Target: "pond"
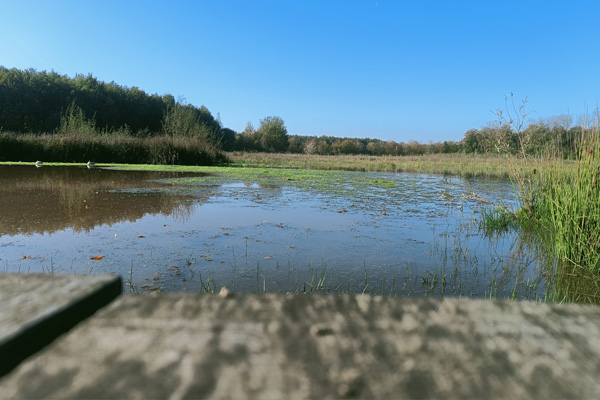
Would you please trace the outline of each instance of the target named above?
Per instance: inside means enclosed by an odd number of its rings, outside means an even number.
[[[447,296],[539,299],[547,295],[550,284],[545,279],[544,267],[534,252],[514,233],[486,236],[479,228],[480,211],[492,203],[515,203],[511,181],[456,178],[425,174],[249,169],[202,168],[195,172],[156,172],[77,167],[0,166],[0,271],[17,273],[94,274],[117,274],[123,276],[126,292],[217,292],[224,286],[236,292],[315,293],[363,293],[396,296]]]

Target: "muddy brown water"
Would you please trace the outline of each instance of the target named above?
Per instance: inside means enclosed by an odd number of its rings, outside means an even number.
[[[126,292],[217,292],[223,285],[237,292],[326,293],[363,293],[399,296],[450,296],[542,298],[548,290],[539,260],[514,233],[485,237],[478,227],[479,212],[486,202],[515,202],[511,182],[453,178],[425,174],[338,173],[335,181],[316,186],[257,181],[243,177],[224,179],[217,174],[122,171],[98,168],[69,167],[0,166],[0,272],[72,274],[117,274],[123,276]]]

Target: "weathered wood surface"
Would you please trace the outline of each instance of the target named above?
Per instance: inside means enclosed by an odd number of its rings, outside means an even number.
[[[505,399],[600,398],[600,308],[594,306],[556,305],[520,302],[455,299],[435,300],[388,299],[379,297],[250,295],[224,298],[214,295],[122,296],[0,380],[2,398],[223,398],[296,399],[311,398],[496,398]]]
[[[4,375],[27,357],[41,349],[57,337],[110,302],[122,292],[122,285],[120,277],[94,276],[68,276],[37,274],[0,274],[0,376]]]

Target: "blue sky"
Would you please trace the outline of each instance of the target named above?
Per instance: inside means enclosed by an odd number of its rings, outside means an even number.
[[[461,139],[467,130],[482,127],[495,118],[491,111],[503,107],[506,93],[513,92],[517,101],[527,96],[533,119],[569,113],[575,117],[596,108],[600,97],[600,1],[500,1],[301,0],[95,1],[52,1],[0,0],[0,66],[52,71],[70,76],[89,73],[101,80],[130,87],[135,86],[149,93],[171,94],[197,106],[204,105],[228,127],[240,132],[249,121],[257,128],[262,117],[277,116],[283,118],[290,134],[375,138],[399,141],[417,140],[423,142]]]

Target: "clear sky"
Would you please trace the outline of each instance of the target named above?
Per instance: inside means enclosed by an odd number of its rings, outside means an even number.
[[[53,71],[70,76],[91,74],[100,80],[142,89],[148,93],[171,94],[197,106],[205,105],[225,126],[241,132],[249,121],[257,128],[262,117],[277,116],[283,118],[290,134],[348,137],[366,137],[400,141],[460,140],[468,129],[483,127],[495,118],[491,111],[503,107],[505,95],[511,91],[518,101],[527,96],[534,119],[569,113],[576,119],[585,109],[594,110],[600,99],[600,1],[522,1],[284,0],[204,0],[190,1],[118,0],[114,1],[60,0],[45,1],[0,0],[0,65],[11,68]]]

